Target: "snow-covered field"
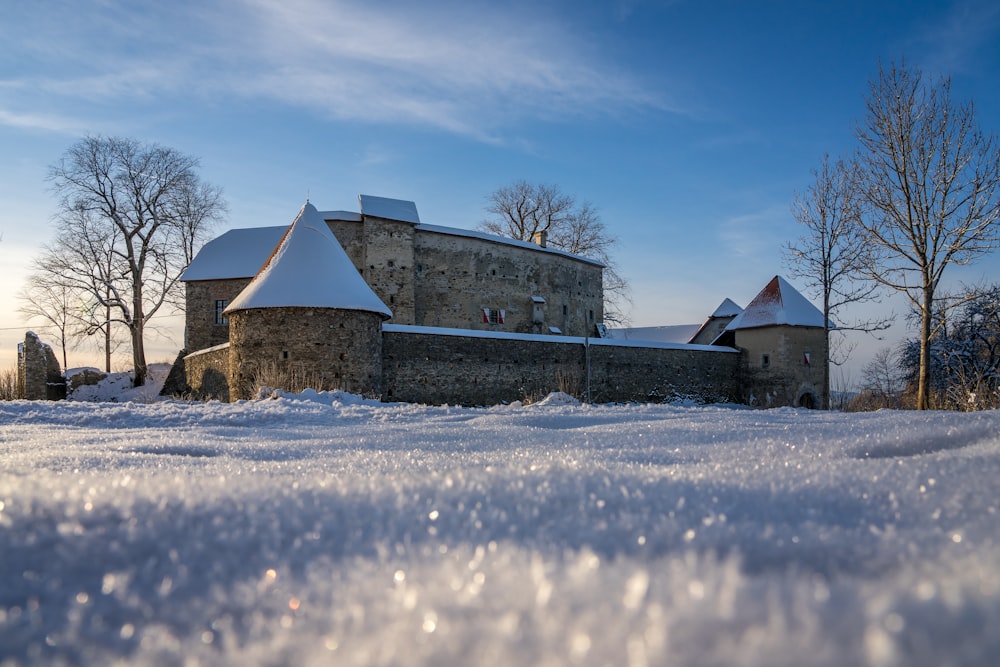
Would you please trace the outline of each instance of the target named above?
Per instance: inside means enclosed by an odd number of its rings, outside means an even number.
[[[550,398],[542,404],[476,409],[379,404],[343,394],[311,394],[241,403],[0,403],[0,664],[303,665],[1000,665],[1000,414],[902,413],[847,414],[720,407],[582,406]]]

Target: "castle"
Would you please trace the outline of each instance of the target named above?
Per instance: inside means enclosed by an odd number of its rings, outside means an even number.
[[[602,263],[547,247],[543,236],[532,243],[421,223],[414,202],[361,195],[359,212],[318,210],[307,201],[289,227],[233,229],[205,245],[182,277],[186,287],[186,350],[194,350],[183,358],[185,381],[193,395],[233,400],[252,397],[260,386],[291,388],[298,385],[381,396],[383,400],[481,405],[520,400],[563,389],[598,402],[663,400],[677,397],[767,405],[819,406],[827,401],[822,366],[826,358],[826,338],[821,313],[782,278],[776,276],[744,310],[727,299],[685,342],[665,341],[636,329],[625,339],[604,329]]]

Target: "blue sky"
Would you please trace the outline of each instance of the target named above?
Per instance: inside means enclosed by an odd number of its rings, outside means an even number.
[[[0,257],[7,286],[0,298],[0,366],[9,366],[25,325],[14,311],[25,265],[50,236],[54,201],[45,181],[46,170],[84,133],[123,135],[170,146],[200,158],[202,178],[224,188],[231,209],[225,227],[288,224],[307,195],[321,209],[356,209],[358,193],[414,200],[426,223],[471,228],[482,220],[487,193],[517,179],[549,183],[597,206],[610,231],[621,240],[615,254],[633,288],[632,321],[637,326],[699,322],[726,296],[744,306],[773,275],[785,272],[780,246],[800,234],[789,210],[794,193],[806,189],[823,154],[842,155],[851,150],[868,83],[880,64],[902,57],[931,75],[951,75],[955,96],[974,99],[983,129],[1000,132],[1000,6],[991,0],[922,1],[578,1],[444,2],[297,0],[178,0],[164,4],[107,0],[0,1]],[[166,339],[153,343],[152,361],[172,358],[181,340],[177,319],[161,319]],[[1000,280],[999,264],[994,259],[954,274],[956,280]],[[864,341],[854,363],[880,345]],[[903,310],[897,298],[881,307]]]

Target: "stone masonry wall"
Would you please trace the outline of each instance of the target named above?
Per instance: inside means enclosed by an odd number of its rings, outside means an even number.
[[[289,307],[242,310],[233,313],[230,319],[230,346],[229,383],[231,398],[235,400],[251,398],[259,385],[295,390],[310,387],[319,390],[340,389],[353,393],[368,395],[380,393],[382,376],[382,339],[379,333],[382,317],[376,313],[318,308]]]
[[[603,321],[603,270],[601,266],[553,252],[470,237],[419,231],[415,240],[415,310],[413,323],[417,325],[503,332],[548,334],[551,327],[558,327],[564,335],[578,336],[593,335],[595,323]],[[504,310],[504,323],[483,323],[483,308]],[[533,297],[542,297],[544,304],[538,304],[541,321],[536,323]]]
[[[228,343],[194,353],[184,357],[183,362],[187,385],[191,388],[194,398],[205,400],[215,399],[228,402],[230,398],[229,383],[230,347]]]
[[[813,402],[812,407],[819,407],[828,397],[824,381],[823,366],[827,355],[824,331],[820,328],[802,327],[763,327],[736,331],[735,344],[746,351],[746,366],[743,402],[762,407],[808,405],[808,400]],[[809,354],[810,364],[805,363],[805,354]]]
[[[587,387],[587,347],[582,339],[550,336],[474,335],[444,334],[424,328],[385,325],[383,333],[383,400],[437,404],[488,405],[541,397],[555,390],[583,396]],[[590,397],[593,402],[635,401],[657,401],[677,397],[689,397],[704,401],[733,401],[739,391],[740,354],[734,349],[693,346],[671,348],[616,345],[594,339],[589,347],[590,367]]]
[[[393,313],[392,322],[400,324],[414,324],[414,224],[367,216],[363,224],[364,236],[364,261],[361,272],[367,283]]]
[[[250,282],[250,278],[222,280],[200,281],[186,283],[185,331],[185,349],[199,350],[229,342],[229,328],[227,324],[216,324],[215,319],[215,305],[217,300],[224,300],[228,305],[243,289]]]

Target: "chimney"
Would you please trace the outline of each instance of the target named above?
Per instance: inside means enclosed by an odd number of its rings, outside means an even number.
[[[542,231],[534,232],[532,239],[534,243],[543,248],[547,248],[547,231]]]

